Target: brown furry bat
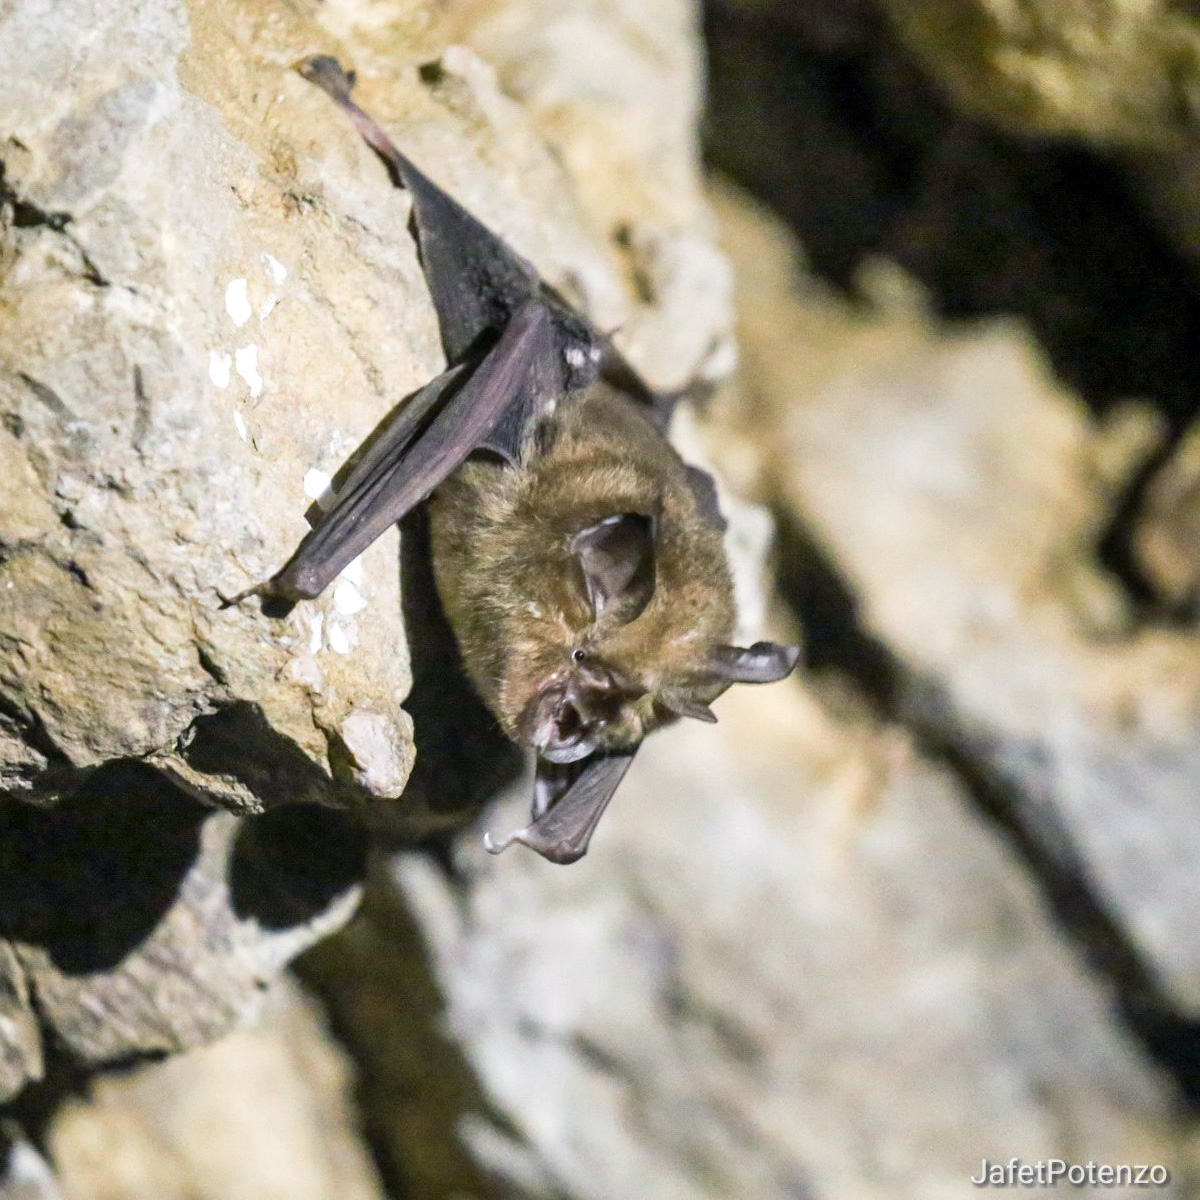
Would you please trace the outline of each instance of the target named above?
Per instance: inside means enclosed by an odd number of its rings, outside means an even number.
[[[414,395],[351,467],[330,506],[283,570],[252,591],[277,604],[315,596],[377,536],[431,495],[432,558],[439,593],[471,682],[508,737],[537,753],[533,822],[489,849],[520,841],[560,864],[578,860],[644,736],[679,715],[715,721],[708,704],[733,682],[768,682],[789,674],[799,651],[763,642],[744,650],[728,644],[735,623],[732,592],[712,480],[682,462],[661,431],[670,406],[647,390],[607,341],[536,276],[535,270],[420,172],[349,98],[353,80],[330,58],[305,62],[301,72],[338,102],[414,200],[413,220],[450,367]]]

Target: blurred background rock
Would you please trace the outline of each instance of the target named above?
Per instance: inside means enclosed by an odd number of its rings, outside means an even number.
[[[1195,1109],[1200,1100],[1200,475],[1195,418],[1200,399],[1200,16],[1186,3],[960,0],[578,0],[389,0],[43,5],[16,0],[0,10],[4,240],[0,276],[0,1084],[3,1199],[404,1200],[940,1200],[967,1196],[982,1159],[1165,1163],[1171,1198],[1200,1195]],[[361,69],[365,97],[460,194],[607,327],[658,387],[703,380],[708,401],[683,414],[677,437],[722,475],[747,633],[803,634],[806,669],[786,685],[729,692],[717,728],[679,727],[648,742],[584,862],[564,870],[519,852],[488,859],[478,839],[526,803],[520,785],[458,835],[399,819],[414,750],[403,703],[408,671],[391,545],[364,562],[364,610],[322,601],[285,631],[215,601],[279,560],[299,524],[308,470],[334,468],[392,399],[436,368],[436,336],[397,197],[356,142],[287,66],[313,50],[334,50]]]

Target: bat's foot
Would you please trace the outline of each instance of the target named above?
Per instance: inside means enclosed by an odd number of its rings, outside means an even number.
[[[319,87],[337,101],[349,102],[356,78],[354,72],[344,70],[335,57],[325,55],[310,57],[297,64],[296,69],[303,77]]]

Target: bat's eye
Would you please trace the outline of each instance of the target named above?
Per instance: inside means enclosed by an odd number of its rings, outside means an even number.
[[[572,660],[575,662],[581,662],[585,660],[587,656],[586,652],[582,648],[577,648],[572,651]]]

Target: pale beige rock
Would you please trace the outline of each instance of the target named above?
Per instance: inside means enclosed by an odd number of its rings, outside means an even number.
[[[355,900],[353,836],[267,833],[232,816],[263,811],[293,823],[289,802],[389,806],[401,796],[413,762],[408,655],[400,612],[395,534],[374,545],[327,594],[278,622],[252,602],[224,609],[220,602],[282,565],[307,528],[304,512],[355,448],[400,399],[443,367],[436,320],[407,226],[408,202],[334,105],[291,68],[312,52],[334,52],[359,73],[359,96],[422,166],[606,328],[627,327],[631,354],[660,383],[716,370],[711,352],[730,338],[729,281],[699,194],[694,122],[698,55],[691,7],[677,3],[645,16],[597,3],[579,26],[606,65],[575,74],[570,37],[543,37],[544,11],[518,3],[450,13],[432,0],[86,2],[15,0],[0,12],[0,786],[6,795],[53,805],[79,783],[95,820],[140,811],[168,858],[111,846],[72,800],[53,816],[60,853],[44,862],[25,812],[2,811],[0,953],[21,963],[0,994],[4,1093],[41,1069],[32,1013],[70,1056],[88,1065],[200,1044],[252,1015],[259,990],[295,954],[345,920]],[[550,121],[545,92],[512,90],[493,21],[532,47],[519,55],[531,78],[552,80],[562,123]],[[129,760],[155,768],[144,811],[107,768]],[[248,895],[238,891],[244,847],[262,869]],[[219,811],[171,824],[187,806],[176,788]],[[114,938],[90,914],[116,907]],[[641,117],[671,100],[659,127]],[[591,89],[603,77],[608,102],[595,106]]]
[[[1026,797],[1020,817],[1054,854],[1063,850],[1083,867],[1099,898],[1183,1013],[1200,1013],[1200,892],[1192,865],[1200,852],[1194,805],[1196,771],[1200,768],[1200,641],[1190,630],[1130,629],[1120,591],[1100,572],[1095,546],[1114,499],[1113,444],[1122,438],[1097,434],[1079,402],[1053,381],[1027,330],[1000,322],[957,333],[938,329],[912,304],[858,312],[788,270],[796,249],[778,226],[728,196],[721,203],[728,245],[739,264],[749,428],[769,448],[764,463],[775,496],[805,522],[854,588],[867,630],[884,640],[911,674],[912,702],[929,704],[916,720],[962,743],[979,762]]]
[[[1195,611],[1200,595],[1200,433],[1193,432],[1184,441],[1149,489],[1143,514],[1135,537],[1147,573],[1161,594],[1182,610]]]
[[[383,1190],[361,1141],[350,1094],[352,1081],[347,1061],[332,1045],[315,1007],[292,984],[277,985],[268,998],[261,1028],[232,1035],[212,1047],[95,1082],[86,1097],[68,1101],[55,1116],[46,1138],[65,1200],[333,1200],[382,1200]]]
[[[884,6],[901,37],[961,107],[1023,133],[1081,136],[1099,142],[1136,148],[1175,146],[1195,137],[1200,121],[1200,21],[1193,7],[1168,0],[886,0]]]
[[[613,304],[610,286],[589,273],[571,272],[569,292],[583,292],[601,327],[618,330],[618,344],[655,387],[677,390],[700,378],[717,379],[727,375],[733,363],[731,281],[727,262],[713,247],[714,226],[702,193],[698,133],[703,88],[698,6],[690,0],[665,0],[652,4],[591,0],[565,5],[555,0],[453,0],[446,7],[447,28],[491,62],[505,91],[519,99],[539,133],[563,160],[578,187],[578,201],[592,229],[621,246],[624,282],[643,298],[641,305]]]
[[[6,1122],[4,1128],[0,1128],[0,1200],[65,1200],[49,1165],[33,1146],[26,1140],[17,1127]]]
[[[40,1078],[43,1071],[42,1045],[37,1021],[31,1007],[27,976],[14,950],[0,941],[0,1099],[16,1094],[28,1081]]]
[[[599,1200],[641,1194],[669,1200],[835,1196],[845,1200],[960,1200],[982,1157],[1179,1163],[1168,1092],[1115,1025],[1106,994],[1066,947],[1025,873],[948,777],[913,754],[902,737],[835,720],[800,682],[734,690],[718,701],[719,726],[683,725],[647,741],[583,861],[563,871],[519,851],[486,860],[477,840],[464,843],[458,865],[467,874],[457,890],[423,860],[401,859],[395,873],[430,939],[453,1030],[513,1135],[476,1118],[467,1128],[477,1156],[535,1194]],[[520,792],[488,825],[508,829],[528,802]]]

